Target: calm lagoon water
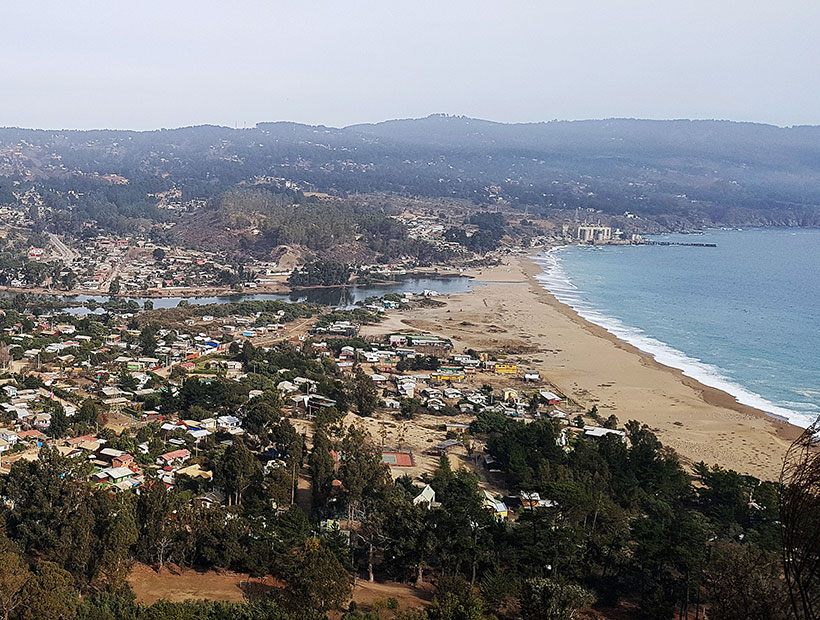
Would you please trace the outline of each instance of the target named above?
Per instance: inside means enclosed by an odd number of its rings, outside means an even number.
[[[141,307],[145,301],[151,300],[155,309],[170,308],[176,307],[183,299],[193,305],[200,305],[235,302],[251,300],[281,300],[293,302],[309,302],[335,307],[349,307],[370,297],[381,296],[391,293],[421,293],[425,290],[432,290],[442,294],[451,294],[469,291],[474,285],[479,284],[464,276],[432,276],[428,277],[402,277],[391,283],[366,286],[314,288],[306,288],[287,294],[255,293],[246,293],[225,296],[146,298],[125,298],[136,301]],[[91,300],[102,303],[108,300],[108,296],[94,295],[78,295],[67,299],[81,303]],[[86,307],[67,308],[71,314],[85,314],[89,312]]]
[[[716,230],[697,235],[664,235],[656,240],[717,244],[717,248],[665,246],[572,246],[555,249],[537,258],[544,271],[539,281],[560,300],[574,308],[580,315],[689,376],[734,395],[740,401],[805,427],[820,414],[820,229],[774,229]]]

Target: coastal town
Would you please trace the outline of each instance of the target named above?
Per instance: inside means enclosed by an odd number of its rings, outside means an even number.
[[[84,620],[186,618],[193,620],[430,620],[690,618],[715,607],[738,579],[766,580],[779,546],[779,477],[799,429],[655,359],[572,303],[574,287],[562,271],[564,252],[578,256],[654,252],[712,254],[713,237],[655,237],[659,233],[695,233],[701,224],[688,216],[702,204],[682,192],[666,199],[685,205],[687,216],[658,215],[645,206],[650,186],[638,181],[630,199],[611,201],[585,178],[528,185],[518,173],[465,190],[473,164],[455,169],[445,159],[399,160],[402,184],[383,191],[366,187],[381,155],[355,162],[346,145],[332,163],[281,155],[282,127],[253,128],[254,148],[194,128],[148,136],[156,151],[114,131],[86,136],[15,133],[0,151],[0,228],[0,618]],[[624,280],[588,274],[600,286],[619,293]],[[311,128],[297,147],[325,150]],[[424,169],[407,192],[405,165]],[[768,620],[776,592],[762,602]],[[738,577],[727,566],[759,571]]]
[[[372,326],[348,320],[331,320],[334,311],[300,307],[296,316],[263,302],[260,312],[214,316],[198,310],[191,316],[163,327],[153,319],[137,322],[131,313],[113,314],[107,324],[88,316],[19,314],[11,310],[2,315],[7,340],[0,351],[6,375],[2,382],[4,428],[0,431],[0,474],[19,460],[36,459],[42,446],[54,446],[61,454],[91,465],[87,480],[116,491],[133,491],[145,482],[146,471],[153,470],[166,485],[173,486],[178,476],[213,480],[207,457],[196,457],[247,433],[241,414],[254,399],[281,402],[282,415],[309,437],[310,423],[321,409],[337,408],[337,400],[317,389],[321,378],[284,367],[275,370],[275,387],[252,389],[259,376],[254,365],[242,360],[246,349],[286,350],[303,359],[333,365],[333,375],[350,382],[356,373],[363,374],[377,396],[369,415],[358,418],[373,436],[381,436],[383,459],[396,476],[409,472],[417,475],[432,472],[441,454],[472,455],[491,472],[492,461],[468,431],[478,413],[501,415],[520,420],[555,419],[567,429],[562,440],[567,446],[573,434],[625,436],[614,418],[597,419],[558,391],[539,371],[520,366],[515,356],[497,357],[497,352],[455,351],[450,339],[420,332],[365,335],[387,311],[406,312],[426,297],[409,295],[398,300],[384,299],[357,312]],[[190,419],[170,403],[193,384],[223,386],[230,380],[239,396],[224,410],[198,410],[200,417]],[[219,495],[220,489],[212,487],[207,492]],[[111,446],[132,447],[128,452]]]

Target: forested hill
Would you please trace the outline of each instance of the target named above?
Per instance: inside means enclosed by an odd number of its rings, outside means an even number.
[[[96,188],[112,186],[111,174],[126,178],[129,188],[107,189],[105,199],[121,208],[134,209],[134,204],[151,203],[145,196],[177,187],[189,198],[208,198],[238,184],[274,179],[293,182],[300,189],[341,194],[390,191],[421,196],[466,198],[481,204],[504,202],[536,210],[588,208],[618,215],[626,211],[673,222],[700,224],[757,224],[820,225],[820,127],[781,128],[767,125],[721,121],[656,121],[624,119],[520,124],[505,124],[467,118],[436,115],[430,117],[353,126],[341,129],[281,122],[263,123],[248,129],[205,126],[143,132],[106,130],[67,131],[0,129],[0,203],[8,201],[28,185],[60,192],[75,190],[92,197]]]

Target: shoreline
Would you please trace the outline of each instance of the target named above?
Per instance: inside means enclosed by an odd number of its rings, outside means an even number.
[[[705,402],[716,407],[730,409],[742,414],[764,419],[774,425],[778,433],[785,439],[793,441],[805,430],[780,417],[758,408],[740,403],[735,396],[723,390],[708,385],[685,374],[681,369],[661,363],[648,353],[614,335],[605,328],[582,317],[574,308],[560,301],[535,278],[544,271],[529,255],[524,265],[524,271],[532,286],[538,289],[534,292],[543,298],[546,303],[597,337],[605,339],[622,349],[640,357],[643,363],[673,374],[686,386],[698,391]]]
[[[701,461],[772,481],[779,477],[783,455],[803,429],[739,402],[730,394],[692,379],[578,315],[574,309],[558,300],[535,278],[543,271],[530,257],[520,254],[506,257],[502,266],[466,271],[478,285],[468,292],[439,297],[445,306],[389,313],[383,323],[365,330],[373,334],[416,329],[450,338],[456,351],[468,348],[499,353],[523,369],[536,369],[549,382],[587,411],[594,404],[604,418],[615,413],[621,425],[633,419],[649,426],[665,445],[675,450],[685,465],[691,466]]]

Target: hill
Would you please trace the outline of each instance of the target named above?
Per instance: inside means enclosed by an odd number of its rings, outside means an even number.
[[[121,218],[163,219],[156,209],[164,192],[180,191],[180,200],[208,200],[240,184],[273,186],[281,190],[318,191],[340,196],[358,193],[388,192],[426,197],[467,199],[477,204],[504,204],[546,215],[555,210],[587,209],[613,215],[628,211],[671,228],[711,225],[820,225],[820,127],[781,127],[724,121],[660,121],[625,119],[508,124],[461,117],[435,115],[424,118],[399,120],[337,128],[283,122],[261,123],[250,129],[203,126],[143,132],[110,130],[58,131],[0,128],[0,202],[14,202],[31,187],[39,191],[46,205],[60,209],[70,206],[79,215],[116,222]]]

